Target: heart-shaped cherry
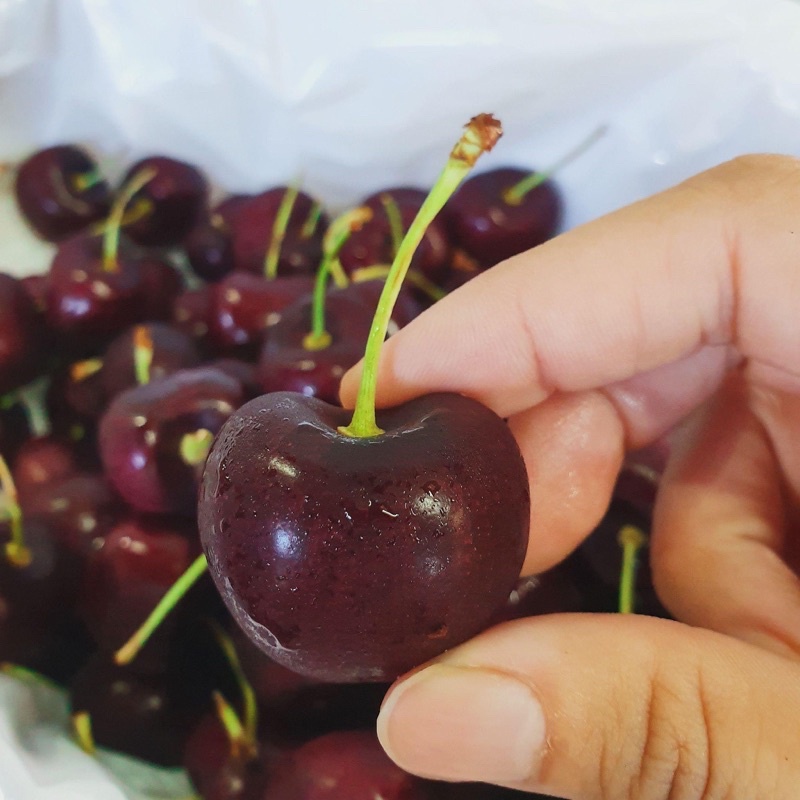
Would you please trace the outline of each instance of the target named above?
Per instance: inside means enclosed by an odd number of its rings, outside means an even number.
[[[516,582],[527,545],[529,518],[528,478],[520,452],[505,422],[479,403],[458,395],[429,395],[382,412],[378,428],[375,410],[377,363],[395,298],[425,228],[483,151],[491,148],[500,134],[498,122],[485,114],[472,120],[399,249],[380,300],[367,345],[363,380],[353,416],[318,400],[280,392],[251,401],[233,415],[220,432],[208,458],[200,494],[199,517],[201,536],[213,578],[234,618],[260,648],[284,666],[324,681],[390,680],[480,631],[507,599]]]
[[[15,179],[15,193],[19,207],[26,219],[39,236],[50,241],[57,241],[76,233],[106,216],[111,206],[111,192],[109,186],[99,173],[97,164],[87,152],[75,145],[59,145],[36,152],[19,166]]]

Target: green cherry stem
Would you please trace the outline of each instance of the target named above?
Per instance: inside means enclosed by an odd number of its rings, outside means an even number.
[[[270,241],[266,253],[264,265],[264,274],[267,279],[273,279],[277,277],[281,248],[287,232],[289,221],[299,193],[299,188],[296,184],[287,188],[280,203],[273,225]]]
[[[383,193],[380,197],[390,228],[392,240],[392,258],[396,257],[402,243],[404,233],[401,213],[397,203],[390,193]]]
[[[71,176],[71,184],[75,191],[83,192],[102,182],[103,176],[98,168]]]
[[[151,369],[153,358],[153,342],[148,329],[144,326],[138,326],[134,329],[133,338],[133,357],[135,376],[138,385],[144,385],[149,383],[151,378]]]
[[[257,742],[258,730],[258,703],[254,689],[246,677],[239,658],[232,640],[218,623],[212,622],[213,633],[233,673],[242,698],[243,710],[243,729],[249,741],[255,746]]]
[[[418,271],[409,269],[406,279],[409,283],[422,291],[430,297],[433,301],[438,301],[448,294],[442,289],[431,281]],[[378,264],[359,268],[353,271],[351,278],[354,283],[358,283],[378,279],[385,279],[391,270],[390,265]]]
[[[535,171],[504,192],[503,199],[508,205],[519,205],[528,193],[547,180],[569,163],[575,160],[586,151],[607,132],[607,126],[603,125],[594,130],[590,135],[571,150],[543,171]]]
[[[123,188],[113,204],[103,235],[103,269],[108,272],[114,272],[119,269],[118,254],[120,233],[124,218],[125,210],[137,192],[156,176],[157,172],[154,168],[148,168],[140,171],[131,178]]]
[[[116,664],[121,665],[129,664],[134,658],[167,616],[207,570],[208,566],[205,555],[199,555],[185,572],[169,589],[142,625],[134,634],[115,654],[114,659]]]
[[[301,229],[300,235],[302,239],[309,239],[315,232],[323,211],[322,206],[318,201],[314,201],[308,216]]]
[[[71,718],[72,725],[75,736],[79,746],[87,755],[94,756],[96,753],[96,747],[92,731],[92,726],[90,714],[86,711],[74,713]]]
[[[30,565],[32,558],[31,552],[25,544],[24,533],[23,516],[16,489],[11,472],[5,459],[0,455],[0,488],[3,494],[3,506],[9,520],[10,532],[10,541],[5,544],[5,557],[12,566],[19,568],[24,568]]]
[[[323,240],[323,258],[315,280],[312,305],[312,331],[303,338],[303,349],[314,351],[325,349],[331,344],[331,334],[326,330],[325,301],[328,278],[332,272],[332,264],[338,263],[338,255],[352,232],[358,230],[373,217],[372,210],[367,207],[357,207],[341,215],[332,223]]]
[[[350,424],[339,429],[342,434],[359,438],[373,437],[384,433],[376,424],[375,402],[380,355],[392,312],[413,256],[428,227],[461,182],[471,170],[481,154],[492,149],[503,132],[499,121],[487,114],[481,114],[469,121],[461,137],[453,149],[447,162],[406,233],[395,257],[380,297],[366,346],[362,376],[353,416]]]
[[[256,741],[250,738],[235,710],[219,691],[215,691],[212,695],[217,716],[225,730],[229,743],[231,757],[237,760],[244,759],[249,760],[256,755]]]
[[[639,551],[647,544],[647,537],[638,527],[631,525],[625,525],[619,530],[618,541],[622,549],[622,565],[619,592],[619,613],[626,614],[634,613],[635,603],[635,585],[638,563]]]

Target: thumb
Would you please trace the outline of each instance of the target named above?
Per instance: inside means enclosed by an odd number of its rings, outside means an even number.
[[[480,781],[577,800],[791,800],[796,800],[800,783],[800,738],[796,735],[800,712],[800,667],[796,662],[721,635],[660,619],[610,615],[556,615],[511,622],[489,631],[394,685],[385,701],[378,722],[379,737],[388,754],[404,769],[431,778],[456,781]]]

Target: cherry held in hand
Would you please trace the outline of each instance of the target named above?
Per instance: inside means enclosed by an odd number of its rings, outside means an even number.
[[[210,571],[229,609],[252,640],[275,660],[300,673],[327,681],[375,681],[391,679],[479,632],[507,598],[518,577],[527,544],[529,520],[528,478],[519,450],[505,422],[477,402],[454,394],[429,395],[380,413],[380,428],[375,413],[375,385],[380,349],[402,281],[426,227],[483,151],[490,149],[500,135],[499,124],[486,114],[472,120],[401,244],[380,299],[367,346],[363,381],[352,420],[349,412],[297,394],[277,393],[256,399],[236,411],[221,430],[209,456],[201,488],[198,524]]]

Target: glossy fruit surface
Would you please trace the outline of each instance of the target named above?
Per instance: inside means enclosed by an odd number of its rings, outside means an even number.
[[[29,223],[41,237],[50,241],[56,241],[78,232],[90,224],[100,220],[109,213],[111,202],[111,191],[106,181],[101,179],[84,180],[97,170],[97,163],[82,149],[72,145],[59,145],[36,152],[19,166],[15,180],[15,193],[20,209]]]
[[[444,209],[453,241],[486,268],[542,243],[556,234],[562,214],[562,201],[559,193],[552,181],[546,181],[530,191],[516,204],[508,202],[503,195],[531,172],[513,168],[500,168],[481,173],[468,178],[455,193]]]
[[[385,435],[357,440],[339,433],[337,427],[348,424],[351,413],[296,394],[278,393],[253,400],[235,413],[219,434],[206,465],[199,503],[200,532],[212,575],[231,613],[256,644],[277,661],[298,672],[326,681],[387,681],[478,633],[507,599],[518,578],[527,543],[529,520],[529,482],[519,450],[506,424],[481,404],[458,395],[429,395],[377,414]]]

